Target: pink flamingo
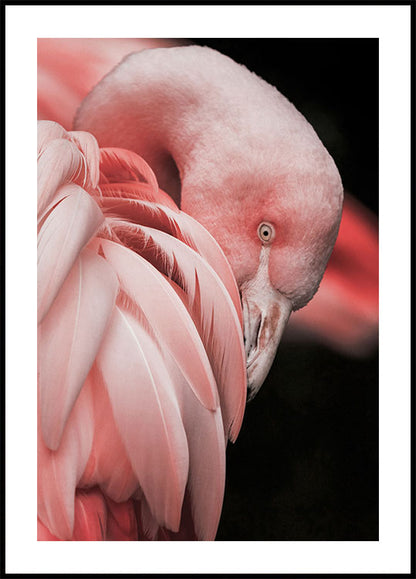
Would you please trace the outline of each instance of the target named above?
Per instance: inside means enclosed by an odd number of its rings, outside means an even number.
[[[315,295],[335,241],[341,217],[342,185],[336,166],[307,121],[278,91],[230,59],[208,48],[190,47],[149,50],[129,56],[99,83],[84,101],[75,119],[75,132],[67,132],[57,123],[40,124],[38,151],[39,199],[38,227],[39,415],[39,539],[48,540],[214,539],[220,516],[224,489],[226,440],[236,440],[243,417],[246,393],[253,397],[266,377],[291,311],[303,307]]]
[[[298,340],[313,339],[324,343],[329,347],[350,356],[362,356],[372,352],[377,344],[378,326],[378,236],[376,218],[350,194],[345,192],[341,225],[333,252],[320,285],[320,290],[311,302],[290,318],[287,335]],[[151,48],[177,46],[189,44],[185,39],[73,38],[39,38],[38,43],[38,119],[55,120],[67,129],[71,128],[75,114],[82,101],[97,83],[129,53]]]

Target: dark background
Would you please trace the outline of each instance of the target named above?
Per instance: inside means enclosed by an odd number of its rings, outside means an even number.
[[[274,365],[258,396],[248,405],[242,429],[236,443],[228,446],[226,496],[217,540],[378,540],[378,351],[360,358],[351,358],[312,342],[296,342],[283,338]],[[276,87],[300,110],[313,126],[338,166],[345,188],[377,215],[378,209],[378,39],[190,39],[193,43],[211,46],[245,65]]]

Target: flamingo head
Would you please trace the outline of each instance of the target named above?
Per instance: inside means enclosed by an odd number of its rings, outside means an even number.
[[[240,291],[243,309],[244,336],[247,361],[249,400],[255,396],[266,377],[274,360],[277,348],[291,312],[305,306],[317,291],[336,239],[342,212],[343,189],[340,177],[334,162],[316,135],[302,117],[303,131],[298,134],[294,130],[288,140],[280,138],[272,144],[266,137],[261,145],[234,148],[223,165],[228,168],[220,174],[215,169],[219,159],[214,159],[198,169],[195,180],[192,176],[183,182],[183,208],[194,216],[214,235],[230,262]]]

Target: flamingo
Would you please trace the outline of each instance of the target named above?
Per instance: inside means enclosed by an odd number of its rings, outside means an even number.
[[[375,352],[378,336],[378,230],[375,216],[348,191],[344,191],[343,215],[335,246],[320,285],[320,290],[307,306],[295,312],[290,318],[285,336],[296,341],[316,341],[349,357],[359,358]],[[130,53],[150,48],[182,46],[190,43],[184,39],[102,38],[38,38],[38,119],[54,120],[69,130],[76,112],[82,101],[102,77]]]
[[[48,120],[39,124],[38,159],[38,274],[39,373],[38,538],[44,540],[213,540],[219,523],[224,490],[226,443],[237,438],[243,418],[246,396],[254,397],[267,375],[290,314],[306,305],[317,291],[337,236],[341,216],[343,189],[337,167],[310,125],[287,99],[267,83],[227,57],[209,48],[189,46],[148,50],[128,56],[91,91],[77,112],[72,132]]]

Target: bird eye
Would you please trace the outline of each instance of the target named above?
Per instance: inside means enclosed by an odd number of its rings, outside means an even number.
[[[258,235],[261,241],[265,243],[267,243],[271,241],[274,237],[275,234],[274,227],[269,223],[264,222],[259,225],[258,230]]]

